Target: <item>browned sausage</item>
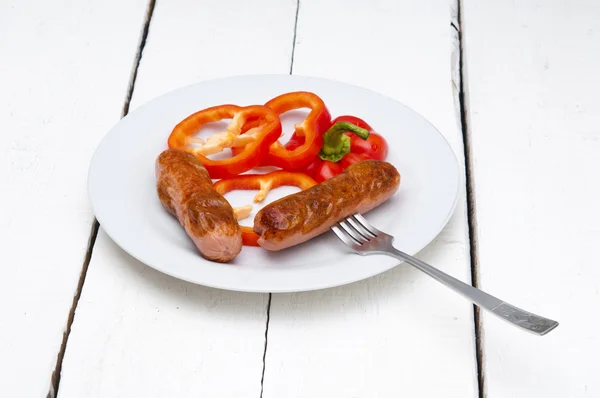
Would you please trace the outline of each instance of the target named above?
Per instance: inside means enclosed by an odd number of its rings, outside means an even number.
[[[354,213],[364,213],[376,207],[392,196],[398,189],[400,182],[400,175],[394,166],[386,162],[371,160],[367,160],[352,165],[339,175],[304,191],[282,198],[264,207],[256,216],[254,220],[254,231],[260,235],[258,241],[259,245],[268,250],[280,250],[306,241],[326,231],[337,222]]]
[[[212,185],[211,179],[207,171],[193,155],[180,150],[168,149],[161,153],[157,159],[156,164],[157,192],[161,202],[165,209],[176,217],[194,243],[201,254],[207,259],[220,262],[226,262],[235,258],[242,248],[241,230],[234,215],[232,207],[223,196],[216,192]]]

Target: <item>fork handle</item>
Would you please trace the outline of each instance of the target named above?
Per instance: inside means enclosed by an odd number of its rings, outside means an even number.
[[[502,319],[509,322],[518,327],[538,335],[544,335],[558,326],[558,322],[537,315],[518,308],[457,279],[420,260],[392,247],[386,253],[399,259],[403,260],[472,301],[475,304]]]

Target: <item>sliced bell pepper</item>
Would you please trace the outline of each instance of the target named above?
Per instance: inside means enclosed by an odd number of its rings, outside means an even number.
[[[198,158],[210,174],[211,178],[216,179],[232,177],[258,166],[264,159],[268,153],[270,147],[281,135],[281,125],[278,115],[268,107],[255,105],[246,107],[241,107],[233,105],[222,105],[205,109],[192,114],[175,126],[168,140],[168,148],[179,148],[191,153]],[[217,133],[205,140],[194,136],[205,124],[231,118],[232,120],[228,127],[226,132]],[[220,152],[225,148],[236,148],[235,154],[231,158],[218,160],[207,158],[208,155]],[[194,147],[188,146],[191,144],[199,144]]]
[[[280,170],[265,174],[253,174],[243,175],[232,178],[220,180],[214,184],[215,190],[222,195],[233,190],[260,190],[253,200],[255,203],[262,202],[268,194],[270,190],[282,186],[295,186],[303,190],[307,189],[317,184],[315,180],[305,174],[301,173],[284,171]],[[242,241],[244,245],[251,246],[258,246],[257,240],[259,236],[249,227],[241,226],[242,232]],[[236,214],[240,214],[238,220],[243,218],[249,214],[248,206],[236,209]]]
[[[321,149],[323,143],[322,136],[331,126],[331,115],[322,99],[314,93],[308,92],[290,92],[271,99],[265,105],[279,115],[294,109],[311,108],[310,112],[303,122],[295,125],[295,131],[290,141],[296,141],[293,149],[288,145],[283,145],[278,141],[272,145],[266,158],[265,165],[275,166],[287,170],[296,170],[305,167],[312,162]]]

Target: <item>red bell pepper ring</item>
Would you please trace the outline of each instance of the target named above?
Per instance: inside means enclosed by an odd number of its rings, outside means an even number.
[[[179,148],[191,153],[198,158],[210,174],[211,178],[216,179],[232,177],[258,166],[268,153],[271,146],[281,135],[281,124],[278,115],[268,107],[262,106],[255,106],[241,107],[233,105],[222,105],[205,109],[192,114],[175,126],[168,140],[168,148]],[[226,132],[214,134],[205,141],[194,136],[205,124],[222,120],[223,119],[232,119]],[[225,148],[237,148],[235,155],[227,159],[212,160],[206,156],[222,151]],[[195,147],[189,147],[193,143],[200,145]]]
[[[322,136],[331,126],[331,115],[322,99],[312,92],[292,92],[281,95],[270,100],[265,105],[279,115],[294,109],[311,108],[310,112],[303,122],[295,125],[295,131],[290,141],[296,141],[292,150],[289,145],[283,145],[278,141],[272,145],[266,158],[265,165],[275,166],[287,170],[297,170],[308,166],[314,159],[321,149],[323,143]]]
[[[261,202],[265,199],[270,190],[282,186],[295,186],[303,190],[307,189],[317,184],[315,180],[305,174],[301,173],[284,171],[280,170],[265,174],[249,174],[227,179],[220,180],[214,184],[215,190],[222,195],[233,190],[259,190],[253,201],[256,203]],[[257,241],[259,236],[253,231],[251,227],[241,226],[242,232],[242,243],[247,246],[258,246]]]

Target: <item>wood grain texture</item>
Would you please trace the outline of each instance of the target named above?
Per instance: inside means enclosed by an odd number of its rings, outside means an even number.
[[[431,279],[408,266],[403,265],[379,276],[343,287],[308,293],[273,295],[269,328],[263,396],[267,398],[323,396],[332,397],[387,397],[394,396],[445,397],[476,397],[478,393],[471,304]],[[300,3],[293,73],[331,78],[367,87],[397,99],[424,115],[445,135],[462,163],[463,151],[460,117],[454,105],[451,55],[457,48],[452,39],[450,4],[446,1],[413,2],[401,1],[356,2],[304,0]],[[466,224],[464,191],[452,220],[435,241],[418,256],[466,282],[470,280],[469,245]],[[342,8],[344,15],[343,27],[331,22]]]
[[[125,254],[100,230],[96,245],[66,351],[59,394],[60,398],[87,397],[256,397],[260,395],[268,295],[236,293],[207,288],[174,279],[151,269]],[[237,74],[262,73],[287,73],[291,56],[294,18],[296,7],[295,1],[266,0],[258,3],[243,3],[239,1],[158,1],[155,8],[145,49],[141,61],[131,105],[133,109],[154,97],[176,88],[203,80]]]
[[[4,397],[42,397],[48,393],[66,325],[85,257],[93,219],[86,192],[87,168],[93,151],[107,129],[119,120],[136,50],[146,2],[137,0],[129,2],[107,1],[0,2],[0,199],[0,263],[3,267],[0,282],[0,312],[4,320],[0,331],[0,390]]]
[[[468,97],[467,104],[477,224],[480,285],[484,289],[526,309],[558,320],[561,324],[555,331],[542,338],[525,333],[483,313],[484,372],[487,397],[600,397],[597,359],[600,355],[597,313],[600,300],[600,255],[596,247],[600,234],[600,187],[597,176],[600,163],[600,3],[591,1],[561,1],[499,2],[464,0],[462,24]]]

